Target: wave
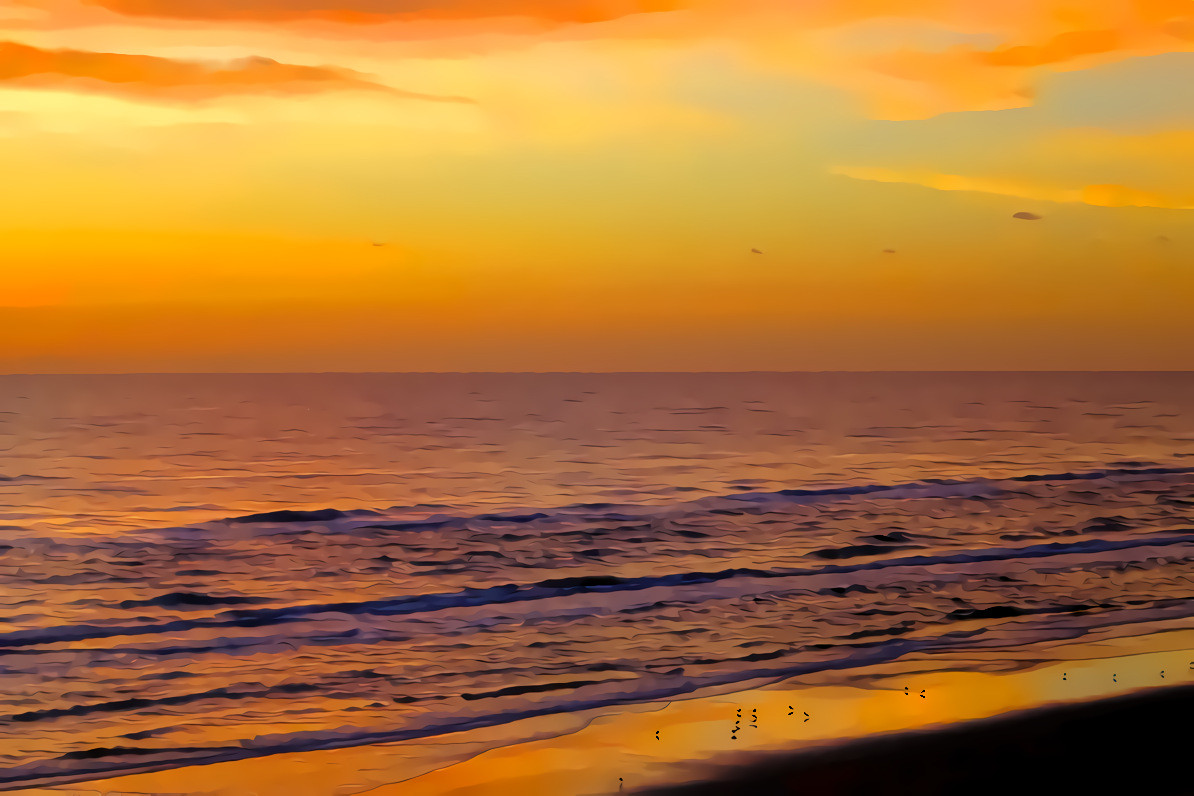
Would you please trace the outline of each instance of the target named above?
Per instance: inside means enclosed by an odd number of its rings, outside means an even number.
[[[945,649],[1000,649],[1155,621],[1186,620],[1194,611],[1185,585],[1194,539],[1184,507],[1193,468],[1128,467],[986,478],[737,493],[655,505],[590,502],[550,509],[516,508],[450,516],[429,505],[373,510],[291,508],[115,537],[12,541],[2,558],[25,591],[81,574],[98,589],[83,601],[72,588],[62,610],[15,617],[0,638],[4,670],[44,683],[42,693],[7,700],[0,721],[20,753],[0,775],[0,790],[270,754],[412,739],[549,714],[664,699],[705,689],[871,665]],[[203,749],[169,744],[170,723],[211,710],[210,701],[244,712],[322,711],[326,729],[231,741]],[[46,672],[106,672],[103,679],[82,688],[59,686]],[[250,580],[259,573],[295,587],[269,590]],[[445,579],[435,567],[460,563],[463,574]]]
[[[0,790],[84,781],[118,773],[127,774],[297,752],[327,750],[381,743],[391,743],[507,724],[544,715],[581,712],[636,702],[647,702],[688,695],[717,687],[755,682],[774,682],[823,671],[856,669],[885,664],[913,654],[955,648],[960,642],[973,646],[985,630],[953,630],[935,636],[867,642],[848,647],[850,654],[838,659],[784,664],[644,683],[633,680],[593,680],[559,684],[559,688],[501,689],[469,697],[479,699],[542,691],[596,687],[609,684],[625,686],[615,691],[548,704],[523,704],[510,709],[444,719],[435,718],[429,723],[403,728],[381,729],[348,728],[306,731],[243,740],[232,746],[154,748],[106,747],[77,751],[0,771]],[[1106,624],[1126,624],[1194,616],[1194,606],[1184,600],[1163,609],[1140,609],[1122,612],[1136,616],[1109,618]],[[1077,638],[1089,632],[1090,626],[1053,631],[1056,638]],[[774,654],[767,653],[740,658],[748,663],[773,658]],[[300,690],[320,687],[303,683],[275,686]],[[79,760],[95,761],[88,765],[63,767],[62,763]],[[1002,638],[992,642],[1007,647],[1008,641]],[[1033,643],[1030,637],[1021,643]]]
[[[1171,536],[1151,536],[1141,539],[1089,539],[1066,543],[1056,542],[1025,546],[962,551],[933,556],[909,556],[848,565],[832,565],[815,568],[733,568],[709,571],[688,571],[659,575],[632,577],[596,575],[549,579],[523,584],[509,583],[448,593],[415,595],[350,602],[303,604],[281,607],[229,610],[209,618],[111,626],[93,625],[60,626],[0,634],[0,650],[31,646],[126,636],[163,635],[202,629],[266,627],[301,622],[320,614],[398,616],[457,608],[476,607],[544,600],[586,593],[639,591],[651,588],[702,585],[737,578],[773,579],[817,575],[836,575],[903,567],[923,568],[943,564],[952,565],[1033,559],[1194,544],[1194,533]]]
[[[373,529],[391,531],[423,531],[488,524],[506,524],[521,525],[575,518],[604,521],[636,521],[656,515],[672,516],[677,513],[700,512],[734,514],[759,511],[769,505],[864,497],[873,499],[976,498],[998,495],[1005,490],[1004,484],[1061,483],[1194,474],[1194,467],[1125,467],[965,479],[931,479],[893,484],[869,484],[822,488],[740,492],[709,496],[674,504],[626,504],[602,502],[577,503],[546,510],[516,510],[456,516],[441,515],[383,523],[368,521],[352,523],[354,517],[378,517],[394,511],[408,511],[412,507],[396,506],[384,511],[365,509],[342,510],[333,508],[309,510],[288,509],[230,517],[210,523],[181,529],[164,529],[163,533],[178,532],[214,531],[218,526],[255,524],[284,526],[322,524],[339,521],[333,528],[343,532],[359,532]]]

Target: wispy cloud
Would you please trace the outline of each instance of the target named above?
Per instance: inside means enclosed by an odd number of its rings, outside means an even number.
[[[411,0],[397,4],[391,0],[93,0],[93,4],[127,15],[204,20],[265,20],[270,21],[316,19],[352,23],[373,23],[399,19],[468,19],[510,17],[526,17],[564,23],[584,23],[605,21],[639,13],[667,11],[687,5],[679,0],[554,0],[547,2],[532,0]]]
[[[735,40],[742,55],[764,68],[839,87],[865,99],[871,117],[896,120],[922,119],[950,112],[999,110],[1032,106],[1042,80],[1050,72],[1088,69],[1137,57],[1194,50],[1194,1],[1173,0],[1049,0],[1000,4],[986,0],[848,0],[808,2],[785,0],[389,0],[21,0],[45,13],[20,25],[23,30],[87,29],[109,40],[113,27],[150,31],[176,42],[185,35],[209,42],[212,35],[257,42],[264,37],[285,42],[279,52],[311,52],[312,41],[346,44],[333,58],[351,64],[365,52],[374,60],[397,62],[416,54],[438,58],[467,59],[521,47],[533,41],[595,38],[644,39],[666,47],[713,40]],[[360,50],[357,42],[371,42],[383,49],[402,42],[400,49]]]
[[[858,180],[915,185],[942,191],[967,191],[1032,200],[1060,203],[1076,203],[1104,207],[1144,207],[1174,209],[1194,209],[1194,196],[1181,196],[1137,189],[1116,184],[1093,184],[1078,188],[1044,185],[1021,180],[966,176],[925,171],[900,171],[884,168],[839,166],[830,169],[831,173]]]
[[[398,90],[375,82],[365,75],[341,68],[290,64],[263,57],[252,57],[221,63],[179,60],[157,56],[64,49],[45,49],[14,42],[0,42],[0,86],[67,89],[85,92],[132,94],[144,97],[197,99],[232,94],[261,93],[300,93],[352,89],[383,92],[397,97],[442,102],[470,102],[467,98],[443,96]]]

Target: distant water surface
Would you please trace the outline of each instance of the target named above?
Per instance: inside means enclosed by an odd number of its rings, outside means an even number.
[[[0,487],[10,499],[0,521],[24,528],[89,532],[182,523],[279,508],[408,506],[433,510],[512,506],[550,507],[584,501],[654,503],[734,492],[902,482],[928,477],[967,478],[1131,464],[1188,464],[1194,456],[1194,378],[1188,373],[1043,374],[758,374],[413,374],[0,376]]]

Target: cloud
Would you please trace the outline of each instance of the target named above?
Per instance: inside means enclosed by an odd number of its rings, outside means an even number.
[[[39,88],[62,88],[164,98],[198,98],[247,93],[305,93],[317,91],[356,89],[384,92],[397,97],[435,101],[470,102],[466,99],[397,90],[369,80],[366,76],[346,69],[289,64],[262,57],[252,57],[221,64],[179,60],[156,56],[63,49],[49,50],[13,42],[0,42],[0,86]]]
[[[1019,108],[1036,104],[1038,90],[1051,73],[1080,70],[1141,57],[1194,50],[1194,1],[1178,0],[1042,0],[999,3],[986,0],[572,0],[168,0],[22,0],[47,11],[38,28],[89,26],[107,36],[113,25],[167,31],[171,37],[225,35],[292,37],[286,47],[296,52],[314,40],[369,41],[388,46],[402,41],[404,49],[376,54],[379,59],[397,61],[417,53],[438,58],[470,58],[546,40],[567,41],[579,38],[645,39],[662,48],[697,42],[733,40],[742,56],[767,70],[814,80],[864,97],[871,117],[896,120],[924,119],[944,113]],[[360,55],[356,50],[342,53],[350,61]]]
[[[312,19],[365,24],[404,19],[435,19],[458,20],[509,17],[527,17],[555,23],[586,23],[601,22],[635,14],[675,10],[685,4],[679,0],[553,0],[547,3],[531,0],[347,0],[90,0],[91,4],[100,6],[124,15],[201,20],[241,20],[284,21]]]
[[[1091,184],[1078,189],[1036,184],[1027,181],[966,176],[925,171],[905,172],[880,168],[856,167],[836,167],[831,169],[831,173],[859,180],[915,185],[945,191],[968,191],[1026,199],[1059,203],[1076,203],[1102,207],[1142,207],[1189,210],[1194,209],[1194,196],[1179,196],[1158,192],[1140,190],[1121,185],[1109,184]]]
[[[829,86],[863,99],[866,116],[891,120],[919,120],[953,112],[1001,110],[1057,103],[1057,74],[1194,51],[1194,1],[1179,0],[1043,0],[999,4],[984,0],[639,0],[495,0],[21,0],[46,11],[35,28],[21,27],[40,44],[104,50],[117,35],[140,51],[175,58],[174,49],[212,48],[232,44],[289,62],[342,64],[398,81],[408,74],[446,76],[447,86],[421,83],[418,88],[448,94],[519,94],[556,77],[547,70],[533,76],[503,72],[507,55],[556,47],[576,54],[595,41],[612,43],[600,55],[614,70],[649,50],[667,54],[721,47],[754,72]],[[1184,90],[1181,78],[1163,75],[1148,86],[1133,77],[1126,103]],[[662,86],[685,66],[678,57],[655,71],[638,68],[641,86]],[[1116,102],[1083,102],[1081,112],[1123,116]],[[341,80],[369,83],[360,73],[340,72]],[[302,84],[330,89],[333,82]],[[1166,105],[1179,109],[1178,97]]]
[[[1010,45],[982,51],[965,44],[939,52],[903,49],[872,56],[866,61],[841,64],[842,81],[850,83],[870,100],[875,117],[896,120],[919,119],[953,111],[1000,110],[1032,106],[1043,78],[1051,72],[1082,70],[1135,57],[1192,49],[1188,42],[1151,40],[1141,35],[1131,39],[1112,30],[1096,31],[1071,31],[1051,38],[1040,44]]]
[[[791,3],[780,0],[725,0],[719,11],[722,34],[753,38],[748,51],[769,68],[793,71],[848,90],[866,99],[872,117],[895,120],[921,119],[949,112],[1019,108],[1035,105],[1041,84],[1051,73],[1082,70],[1139,57],[1194,50],[1194,2],[1181,0],[1044,0],[999,3],[986,0],[851,0]],[[717,0],[698,0],[697,14],[704,15]]]

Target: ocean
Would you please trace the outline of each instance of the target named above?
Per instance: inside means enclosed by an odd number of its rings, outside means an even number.
[[[1125,636],[1152,622],[1188,623],[1194,612],[1194,373],[726,373],[722,374],[349,374],[2,376],[0,388],[0,786],[9,787],[287,752],[432,737],[539,716],[682,697],[764,679],[779,681],[831,670],[848,673],[911,656],[972,656],[975,670],[1024,665],[1002,651],[1090,635]]]

